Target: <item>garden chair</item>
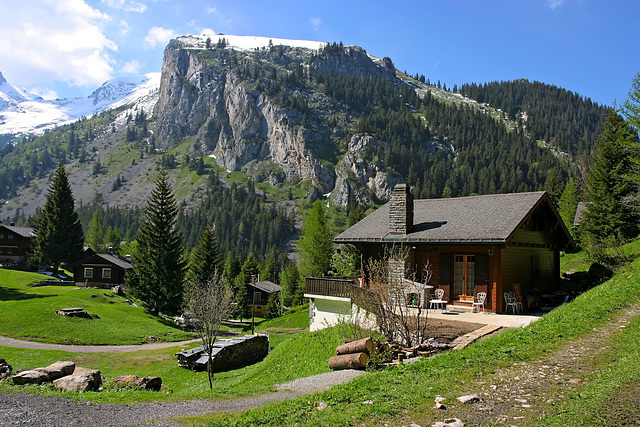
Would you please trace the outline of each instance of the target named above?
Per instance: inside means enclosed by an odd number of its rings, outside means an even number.
[[[484,311],[484,305],[486,298],[486,293],[484,292],[480,292],[476,294],[475,300],[472,304],[472,314],[476,309],[476,307],[479,313],[481,309],[483,313]]]
[[[443,313],[447,310],[447,302],[444,298],[444,289],[440,288],[439,288],[434,291],[434,298],[429,300],[429,310],[434,309],[440,307]]]
[[[506,291],[502,294],[504,295],[505,303],[505,312],[508,312],[511,307],[511,309],[513,314],[516,314],[517,308],[517,302],[514,294]]]
[[[517,314],[523,311],[523,307],[522,303],[517,297],[515,292],[513,291],[508,291],[509,295],[514,302],[515,304]]]

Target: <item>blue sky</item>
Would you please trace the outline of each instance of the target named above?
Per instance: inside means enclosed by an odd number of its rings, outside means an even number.
[[[399,70],[423,74],[433,82],[440,80],[450,88],[455,84],[524,78],[541,81],[571,90],[602,104],[620,103],[626,98],[633,76],[640,71],[640,2],[636,0],[603,0],[387,1],[262,1],[84,0],[0,0],[0,13],[4,18],[0,27],[0,70],[8,81],[18,87],[36,91],[47,97],[86,96],[109,78],[143,72],[160,71],[164,46],[170,38],[185,34],[221,33],[323,41],[359,45],[375,56],[389,56]]]

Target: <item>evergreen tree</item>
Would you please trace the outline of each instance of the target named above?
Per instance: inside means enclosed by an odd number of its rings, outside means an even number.
[[[566,226],[571,231],[575,217],[577,207],[579,200],[577,189],[573,179],[569,179],[561,195],[558,205],[558,211]]]
[[[36,265],[52,265],[54,275],[58,274],[58,269],[61,263],[70,263],[77,260],[82,252],[84,239],[82,227],[78,219],[78,215],[74,208],[74,200],[65,169],[61,162],[57,169],[52,183],[48,191],[45,204],[38,218],[35,228],[35,235],[32,245],[31,262]]]
[[[198,243],[191,252],[190,260],[187,272],[185,276],[185,283],[187,287],[194,286],[205,283],[212,278],[215,273],[220,274],[222,265],[219,250],[218,240],[213,227],[206,227]]]
[[[86,240],[89,247],[98,253],[103,252],[103,235],[104,237],[103,229],[99,212],[96,210],[93,215],[88,227],[87,232]]]
[[[301,236],[298,242],[298,254],[300,262],[299,267],[301,280],[307,277],[319,277],[324,276],[329,272],[333,249],[332,245],[333,235],[330,230],[327,221],[325,208],[322,201],[318,200],[313,205],[311,210],[307,216],[304,223]]]
[[[608,239],[619,243],[629,238],[637,236],[639,229],[637,219],[637,212],[624,200],[633,192],[633,185],[629,178],[632,159],[638,159],[638,141],[629,131],[629,127],[618,113],[611,111],[606,120],[603,131],[597,143],[597,153],[588,178],[587,196],[589,203],[583,220],[581,224],[581,234],[586,237],[590,246],[602,246]]]
[[[633,127],[637,134],[640,134],[640,72],[633,77],[632,86],[628,93],[628,97],[623,104],[621,109],[626,119],[627,123]]]
[[[121,238],[118,232],[114,228],[109,227],[105,236],[105,242],[109,247],[111,252],[118,254],[120,250],[121,242]]]
[[[240,266],[236,259],[230,251],[228,251],[227,254],[224,266],[224,274],[223,274],[225,282],[230,285],[234,284],[236,278],[240,271]]]
[[[133,270],[128,280],[129,284],[134,295],[143,301],[148,310],[155,315],[161,312],[172,315],[177,313],[182,302],[183,282],[183,277],[185,265],[182,255],[181,237],[175,227],[178,208],[172,191],[167,172],[163,170],[158,179],[146,208],[144,221],[137,236],[137,249],[133,254]]]
[[[281,315],[280,296],[280,292],[274,292],[269,295],[266,308],[265,318],[270,319],[275,318]]]
[[[297,266],[293,263],[291,263],[281,271],[279,278],[279,282],[282,289],[281,294],[282,306],[287,307],[292,307],[303,303],[296,298],[296,290],[299,284],[299,275]]]

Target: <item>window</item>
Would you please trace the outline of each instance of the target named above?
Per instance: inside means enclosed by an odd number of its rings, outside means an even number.
[[[255,292],[254,295],[254,301],[253,305],[261,305],[261,292]]]
[[[93,278],[93,268],[86,267],[85,269],[84,267],[84,277],[87,278]]]
[[[8,255],[12,255],[13,253],[13,248],[6,248],[6,254]]]
[[[0,234],[0,240],[4,240],[5,239],[5,235],[4,234]]]
[[[109,279],[112,277],[112,269],[110,268],[103,268],[102,271],[102,278]]]
[[[8,240],[12,240],[14,239],[14,235],[12,234],[8,234],[7,237]]]

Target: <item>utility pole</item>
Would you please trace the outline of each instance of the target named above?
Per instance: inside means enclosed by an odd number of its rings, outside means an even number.
[[[255,309],[255,293],[256,275],[252,275],[252,290],[253,288],[252,295],[252,315],[251,330],[252,336],[254,333],[254,323],[255,315],[254,317]]]

